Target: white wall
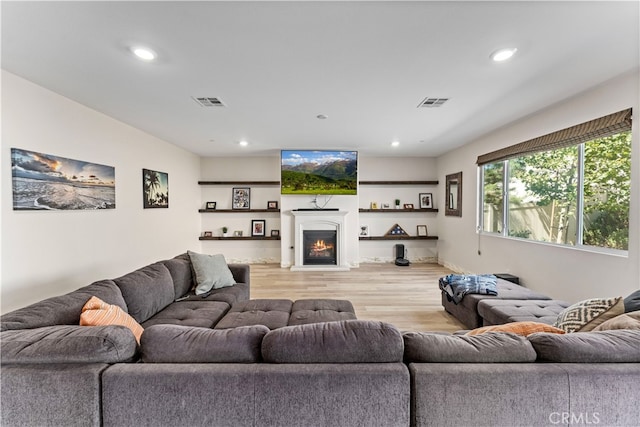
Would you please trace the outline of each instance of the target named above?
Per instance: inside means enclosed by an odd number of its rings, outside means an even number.
[[[235,157],[201,158],[201,181],[280,181],[280,157],[252,157],[239,155]],[[259,241],[255,240],[243,241],[232,240],[226,241],[201,241],[201,251],[210,254],[223,254],[228,263],[280,263],[281,241]],[[244,236],[251,236],[251,219],[265,219],[266,234],[270,236],[271,230],[281,228],[279,212],[258,213],[239,212],[237,213],[202,213],[202,232],[211,231],[215,237],[221,235],[221,227],[227,226],[230,233],[241,230]],[[200,190],[200,207],[205,208],[206,201],[215,201],[218,209],[231,209],[232,191],[233,186],[221,185],[210,186],[201,185]],[[280,201],[280,186],[251,186],[250,205],[251,209],[266,209],[268,201]]]
[[[2,244],[1,259],[1,300],[2,313],[48,297],[71,291],[100,279],[117,277],[152,262],[174,256],[187,250],[199,250],[200,217],[198,213],[200,195],[197,183],[200,172],[199,158],[192,154],[9,73],[2,71],[2,86],[1,217]],[[69,158],[113,166],[116,174],[116,209],[95,211],[12,211],[12,201],[10,148],[19,148]],[[169,209],[142,209],[142,171],[143,167],[169,173]]]
[[[463,171],[463,214],[461,218],[444,216],[443,210],[438,214],[439,244],[439,262],[459,272],[483,273],[488,272],[506,272],[519,276],[526,286],[554,297],[572,302],[592,297],[615,296],[625,296],[640,287],[640,132],[638,127],[639,97],[638,72],[622,76],[598,87],[469,143],[465,146],[438,158],[438,174],[440,181],[444,184],[445,175]],[[633,106],[632,151],[632,194],[630,212],[630,241],[628,255],[624,257],[564,247],[492,236],[487,234],[480,235],[476,233],[478,201],[478,169],[475,163],[477,156],[507,146],[621,110]]]
[[[404,243],[408,250],[409,259],[414,262],[437,261],[437,241],[358,241],[359,227],[362,223],[370,226],[371,235],[382,235],[397,222],[411,235],[415,235],[417,223],[427,225],[430,234],[437,234],[436,214],[377,214],[359,213],[357,209],[369,207],[371,201],[392,203],[395,198],[401,199],[401,203],[412,203],[418,208],[418,192],[432,192],[436,208],[443,189],[437,186],[359,186],[358,196],[347,196],[319,197],[318,202],[326,208],[336,208],[349,212],[345,218],[347,263],[356,268],[361,262],[391,262],[394,258],[393,248],[396,243]],[[282,213],[202,213],[202,231],[212,231],[213,235],[220,235],[222,226],[228,226],[230,231],[242,230],[245,236],[250,233],[251,219],[265,219],[268,235],[271,229],[280,229],[281,241],[202,241],[202,251],[206,253],[223,253],[228,262],[280,263],[283,268],[293,266],[294,224],[291,210],[301,208],[312,208],[312,196],[281,195],[279,186],[251,186],[251,208],[265,208],[268,200],[277,200]],[[203,158],[201,162],[201,181],[280,181],[280,160],[278,156],[264,157],[239,157]],[[368,157],[359,155],[359,180],[437,180],[437,171],[435,158],[397,157]],[[232,186],[201,186],[201,209],[207,201],[216,201],[218,209],[230,209]]]
[[[359,181],[433,181],[438,179],[436,162],[436,158],[418,157],[372,157],[360,156]],[[359,185],[359,207],[365,209],[370,208],[372,202],[376,202],[380,208],[382,203],[389,203],[393,209],[394,199],[399,199],[402,206],[408,202],[419,208],[419,193],[432,193],[434,208],[442,208],[441,203],[444,192],[442,184],[436,186],[396,185]],[[392,262],[395,258],[395,244],[403,244],[407,252],[407,258],[412,262],[437,262],[437,240],[406,240],[402,241],[388,240],[360,241],[359,259],[361,263],[380,262]],[[428,235],[438,235],[437,222],[437,213],[359,213],[359,225],[366,225],[371,236],[383,236],[396,222],[410,235],[417,235],[417,225],[427,225]]]

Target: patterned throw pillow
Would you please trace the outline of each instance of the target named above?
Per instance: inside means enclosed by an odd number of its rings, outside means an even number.
[[[133,318],[118,306],[108,304],[93,295],[87,302],[82,309],[80,320],[80,326],[96,326],[119,325],[129,328],[133,333],[138,343],[140,343],[140,338],[143,332],[142,326],[136,322]]]
[[[487,326],[475,329],[468,332],[465,334],[470,336],[483,334],[489,332],[507,332],[523,336],[527,336],[534,333],[541,332],[564,334],[564,330],[552,326],[544,323],[529,321],[523,321],[519,322],[515,322],[499,325]]]
[[[600,298],[585,300],[571,305],[559,314],[554,325],[568,333],[577,332],[587,332],[592,330],[602,323],[623,313],[624,311],[624,303],[622,297],[604,299]]]

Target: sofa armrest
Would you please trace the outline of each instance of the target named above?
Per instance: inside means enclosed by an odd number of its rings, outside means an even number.
[[[231,271],[234,278],[237,283],[244,283],[250,286],[250,268],[249,264],[228,264],[228,266]]]
[[[0,351],[0,359],[2,364],[59,363],[114,363],[132,361],[136,356],[138,348],[136,340],[131,330],[123,326],[116,325],[110,326],[91,326],[59,325],[33,329],[13,330],[1,332],[0,337],[2,344]]]

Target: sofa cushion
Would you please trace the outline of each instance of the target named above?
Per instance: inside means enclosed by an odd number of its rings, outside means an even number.
[[[230,307],[228,303],[216,301],[180,301],[170,305],[142,324],[145,329],[153,325],[162,324],[168,324],[198,327],[211,328],[226,314]]]
[[[264,325],[270,329],[274,329],[287,326],[293,302],[286,299],[254,299],[256,300],[242,301],[234,304],[231,309],[215,327],[217,329],[223,329],[254,325]]]
[[[62,325],[79,325],[82,308],[91,297],[95,296],[109,304],[114,304],[127,312],[127,306],[120,289],[112,280],[101,280],[67,294],[46,299],[6,314],[0,317],[0,330],[32,329],[49,326]]]
[[[624,303],[625,311],[626,313],[630,312],[639,311],[640,309],[640,290],[637,290],[631,294],[624,299]]]
[[[377,321],[352,320],[347,321],[319,323],[285,327],[271,331],[264,338],[262,344],[262,354],[264,361],[272,363],[380,363],[401,362],[403,355],[403,342],[401,334],[393,325]]]
[[[98,326],[119,325],[124,326],[130,329],[134,335],[138,343],[140,342],[140,337],[143,331],[142,327],[129,315],[119,307],[115,305],[108,304],[94,296],[83,306],[80,318],[80,326]]]
[[[5,331],[0,334],[1,343],[1,363],[30,364],[28,363],[114,363],[130,361],[135,357],[137,350],[137,343],[131,330],[123,326],[102,326],[88,327],[65,325],[32,329]]]
[[[219,254],[213,255],[200,254],[194,252],[188,251],[194,273],[196,285],[195,295],[205,294],[213,289],[217,289],[229,286],[233,286],[236,282],[229,268],[223,255]]]
[[[230,306],[238,302],[248,300],[250,295],[250,285],[243,283],[236,283],[235,285],[218,289],[213,289],[209,292],[201,295],[196,295],[193,290],[186,295],[186,299],[190,301],[220,301],[228,303]]]
[[[618,298],[610,298],[606,299],[598,298],[581,301],[570,306],[559,314],[554,326],[569,332],[587,332],[592,330],[605,321],[624,313],[624,300],[619,296]]]
[[[486,299],[479,301],[477,307],[478,313],[483,319],[483,326],[504,324],[513,322],[530,321],[552,324],[556,321],[558,314],[568,307],[570,304],[563,301],[555,300],[511,300]]]
[[[289,318],[289,326],[296,325],[333,321],[349,320],[356,319],[355,311],[351,302],[347,300],[325,299],[304,299],[295,301],[291,309],[291,314]]]
[[[612,330],[610,331],[584,332],[567,334],[563,335],[543,333],[532,334],[528,338],[532,344],[538,356],[538,360],[550,362],[573,363],[640,363],[640,331],[634,330]]]
[[[466,333],[469,336],[478,335],[490,332],[502,332],[511,333],[525,337],[533,333],[542,332],[565,334],[564,330],[560,329],[544,323],[527,321],[516,322],[500,325],[484,326],[486,327],[477,328]]]
[[[530,342],[524,337],[509,333],[489,333],[476,336],[465,336],[419,332],[405,332],[403,336],[405,348],[405,362],[448,363],[501,363],[534,362],[536,358],[536,354]]]
[[[248,326],[223,330],[214,330],[206,328],[182,326],[178,325],[155,325],[146,329],[141,342],[142,361],[149,363],[255,363],[261,361],[261,345],[263,338],[269,331],[267,327],[260,325]]]
[[[142,268],[114,280],[121,290],[131,316],[140,323],[145,321],[173,302],[175,297],[174,288],[170,272],[163,263],[158,262]]]
[[[619,329],[633,329],[637,330],[640,329],[640,310],[636,311],[622,314],[606,321],[592,330],[594,331],[614,330]]]
[[[174,287],[174,300],[183,297],[191,291],[194,286],[191,263],[189,259],[181,256],[161,262],[168,268]]]

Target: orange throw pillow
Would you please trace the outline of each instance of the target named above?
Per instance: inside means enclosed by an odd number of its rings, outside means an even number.
[[[466,335],[477,335],[489,332],[508,332],[523,336],[527,336],[534,333],[540,332],[544,332],[561,334],[565,334],[564,330],[555,327],[544,323],[528,321],[523,321],[519,322],[514,322],[501,325],[486,326],[469,331]]]
[[[80,326],[96,326],[121,325],[130,329],[133,333],[138,343],[140,343],[140,338],[143,332],[142,326],[138,323],[128,314],[118,306],[108,304],[93,295],[87,302],[82,309],[80,320]]]

